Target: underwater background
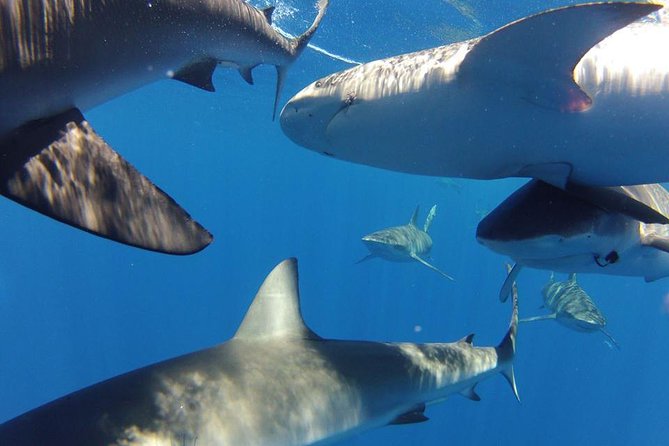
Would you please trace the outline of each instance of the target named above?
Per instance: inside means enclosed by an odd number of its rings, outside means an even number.
[[[255,86],[248,86],[234,70],[218,69],[213,77],[217,92],[212,94],[166,79],[89,110],[87,118],[104,139],[138,169],[171,195],[216,237],[214,243],[202,252],[188,257],[167,256],[116,244],[67,227],[7,200],[0,200],[0,423],[62,395],[139,367],[214,345],[231,338],[266,274],[283,258],[298,256],[303,313],[309,327],[325,338],[446,343],[476,332],[475,345],[497,345],[507,329],[512,306],[497,301],[506,259],[480,246],[473,235],[480,219],[526,180],[480,181],[413,176],[333,160],[292,144],[271,117],[276,75],[271,65],[254,69]],[[583,275],[578,279],[608,319],[608,330],[621,345],[620,351],[609,346],[604,335],[575,333],[550,321],[519,326],[515,372],[522,403],[518,403],[501,375],[478,384],[481,403],[456,396],[427,409],[428,423],[380,428],[345,441],[341,445],[542,444],[660,445],[669,443],[669,279],[646,284],[641,278]],[[362,62],[475,37],[529,14],[576,2],[463,0],[385,1],[334,0],[312,43],[347,58]],[[368,253],[359,238],[377,229],[407,223],[416,204],[421,206],[420,225],[434,203],[439,207],[432,229],[432,263],[457,279],[453,283],[417,263],[393,263],[378,259],[355,264]],[[280,104],[315,79],[350,65],[308,49],[291,68]],[[311,0],[283,0],[276,5],[275,24],[297,35],[309,26],[315,14]],[[540,292],[550,272],[525,269],[519,279],[521,317],[543,313]]]

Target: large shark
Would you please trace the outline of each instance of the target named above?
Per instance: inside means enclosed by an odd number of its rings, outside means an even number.
[[[523,266],[562,272],[595,273],[628,276],[642,276],[649,282],[669,275],[669,224],[647,224],[623,213],[602,208],[540,180],[532,180],[511,195],[481,221],[477,228],[476,237],[479,242],[494,251],[512,258],[517,263],[501,291],[501,299],[508,295],[509,286]],[[605,189],[630,198],[632,203],[640,203],[665,216],[669,216],[669,192],[659,184],[636,185]]]
[[[408,224],[383,229],[364,236],[362,240],[371,253],[357,263],[378,257],[392,261],[401,262],[416,261],[439,273],[450,280],[454,280],[452,277],[434,266],[424,258],[429,255],[433,244],[432,239],[428,233],[436,213],[437,206],[433,205],[429,212],[422,230],[417,225],[417,218],[419,210],[417,206]]]
[[[563,7],[520,19],[484,36],[436,48],[375,61],[318,79],[293,97],[281,112],[281,126],[286,135],[299,145],[334,158],[413,174],[490,179],[509,177],[536,177],[566,189],[570,184],[609,186],[669,181],[669,134],[666,130],[669,114],[669,50],[669,9],[662,10],[652,19],[632,23],[662,7],[646,3],[601,3]]]
[[[211,243],[212,237],[169,197],[118,155],[88,124],[81,112],[122,94],[160,79],[172,78],[213,92],[212,74],[217,65],[237,68],[246,81],[252,83],[251,69],[260,64],[276,65],[278,77],[275,102],[279,95],[287,69],[307,45],[322,19],[329,0],[321,0],[317,17],[311,27],[299,37],[288,40],[271,26],[272,8],[259,10],[240,0],[0,0],[0,194],[56,219],[104,237],[148,249],[175,254],[186,254],[198,251]]]
[[[517,298],[515,294],[510,328],[498,347],[474,347],[471,334],[457,342],[424,344],[331,340],[321,338],[305,325],[300,312],[296,260],[290,259],[279,264],[264,281],[234,337],[219,346],[146,367],[78,391],[0,425],[0,444],[7,446],[149,445],[153,446],[186,445],[229,446],[233,445],[256,446],[305,445],[338,440],[365,430],[390,424],[414,423],[428,420],[424,414],[427,405],[441,401],[451,394],[461,394],[473,400],[480,400],[474,389],[479,381],[499,372],[506,377],[518,398],[513,371],[518,315]]]
[[[606,319],[594,302],[578,283],[575,274],[570,274],[567,281],[560,282],[555,280],[552,272],[549,281],[542,290],[544,305],[551,312],[550,314],[522,319],[518,322],[528,322],[552,319],[566,327],[579,332],[602,332],[610,341],[613,345],[619,348],[618,342],[603,328],[607,325]]]

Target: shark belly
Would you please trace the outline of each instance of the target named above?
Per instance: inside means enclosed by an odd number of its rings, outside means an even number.
[[[518,176],[550,177],[551,165],[564,165],[569,172],[570,181],[589,185],[608,186],[666,181],[669,177],[658,159],[663,159],[669,144],[663,129],[669,119],[668,96],[629,97],[622,95],[594,96],[595,105],[589,111],[572,113],[542,108],[523,99],[523,92],[499,86],[485,90],[485,94],[473,91],[466,95],[466,88],[452,85],[458,92],[440,94],[430,90],[354,104],[336,114],[326,129],[329,147],[324,150],[340,159],[387,169],[425,175],[490,179]]]

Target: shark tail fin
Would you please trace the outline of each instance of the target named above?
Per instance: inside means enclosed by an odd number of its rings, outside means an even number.
[[[437,204],[433,205],[429,212],[424,225],[423,231],[427,233],[428,233],[433,221],[436,214],[437,208]]]
[[[509,329],[506,334],[501,343],[495,348],[498,356],[498,362],[502,367],[501,373],[508,381],[517,400],[520,401],[513,370],[513,360],[515,356],[515,347],[518,323],[518,293],[515,281],[512,286],[512,296],[513,306],[511,319]],[[507,272],[511,273],[511,266],[507,264]]]
[[[297,58],[304,50],[318,28],[322,20],[329,5],[329,0],[319,0],[317,4],[318,10],[317,16],[311,26],[301,35],[295,38],[291,41],[293,59]],[[287,69],[287,65],[276,65],[277,75],[277,83],[275,95],[275,99],[273,113],[273,120],[275,120],[279,99],[285,80]]]
[[[293,39],[293,45],[294,57],[296,57],[306,48],[314,34],[320,25],[321,22],[329,5],[329,0],[318,0],[317,6],[318,10],[317,15],[312,24],[303,34]]]

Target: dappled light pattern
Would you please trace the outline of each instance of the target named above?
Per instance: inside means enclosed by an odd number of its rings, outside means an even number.
[[[257,342],[234,340],[223,351],[210,353],[220,357],[221,361],[214,360],[205,369],[199,367],[177,373],[168,370],[157,373],[158,389],[155,393],[154,405],[157,415],[150,426],[132,425],[122,428],[123,434],[113,446],[158,445],[171,446],[177,438],[197,439],[197,444],[210,446],[310,444],[337,433],[354,428],[360,421],[362,403],[356,389],[346,381],[325,357],[307,343],[274,341],[261,345]]]
[[[669,216],[669,194],[665,188],[659,184],[648,184],[640,186],[622,186],[621,188],[628,194],[635,199],[651,207],[662,215]],[[639,232],[642,237],[652,234],[662,236],[669,236],[669,225],[661,224],[651,224],[639,223]]]
[[[412,344],[408,343],[398,344],[399,351],[411,362],[410,373],[414,380],[418,380],[420,389],[432,389],[436,391],[447,386],[459,385],[463,388],[470,386],[484,378],[488,374],[498,372],[498,357],[494,348],[488,347],[475,348],[464,340],[455,343],[437,344]]]
[[[47,63],[52,61],[57,51],[68,51],[67,46],[61,47],[67,41],[53,38],[62,32],[74,28],[76,21],[85,20],[95,12],[105,7],[107,0],[92,2],[85,0],[42,0],[28,1],[0,0],[0,7],[7,12],[1,16],[3,20],[0,27],[0,39],[3,43],[0,47],[0,72],[16,63],[23,69],[39,63]]]
[[[333,95],[337,92],[349,95],[356,100],[375,99],[419,91],[439,86],[454,79],[460,65],[471,48],[479,39],[474,39],[469,41],[374,61],[348,70],[332,74],[313,84],[298,95],[308,97],[312,91],[314,96],[320,96]]]

